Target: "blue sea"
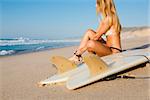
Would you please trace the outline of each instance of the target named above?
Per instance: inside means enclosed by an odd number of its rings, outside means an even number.
[[[59,48],[70,46],[74,46],[79,44],[80,40],[78,39],[70,39],[54,40],[48,40],[50,39],[46,40],[36,39],[32,39],[20,37],[21,38],[5,39],[0,39],[0,56],[12,55],[26,53],[30,52],[34,52],[44,50],[50,49]]]

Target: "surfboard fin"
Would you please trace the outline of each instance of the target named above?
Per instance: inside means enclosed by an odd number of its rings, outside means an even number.
[[[56,67],[58,71],[58,75],[59,74],[66,72],[75,68],[77,68],[77,65],[74,63],[70,61],[66,58],[61,56],[52,56],[50,60],[52,64],[54,64]]]
[[[108,65],[101,59],[99,59],[101,58],[93,54],[88,54],[88,55],[83,57],[83,59],[86,64],[89,68],[91,76],[95,76],[102,72],[106,71],[108,69]]]

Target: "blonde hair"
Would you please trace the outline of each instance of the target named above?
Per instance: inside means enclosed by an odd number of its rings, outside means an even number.
[[[97,14],[100,14],[100,12],[105,19],[107,16],[110,16],[112,21],[112,23],[114,26],[116,32],[119,33],[121,32],[121,25],[119,21],[119,18],[118,18],[115,6],[113,0],[97,0],[96,4],[97,2],[97,7],[96,8]]]

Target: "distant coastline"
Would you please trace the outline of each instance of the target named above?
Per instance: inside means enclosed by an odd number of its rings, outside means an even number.
[[[146,29],[150,29],[150,26],[144,26],[138,27],[134,26],[136,27],[124,27],[122,28],[122,32],[132,31],[136,31]]]

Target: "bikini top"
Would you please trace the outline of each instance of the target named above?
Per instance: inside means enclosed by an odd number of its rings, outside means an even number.
[[[113,29],[109,29],[106,33],[101,36],[103,40],[104,38],[105,42],[107,40],[107,36],[111,35],[113,33],[112,30]]]

